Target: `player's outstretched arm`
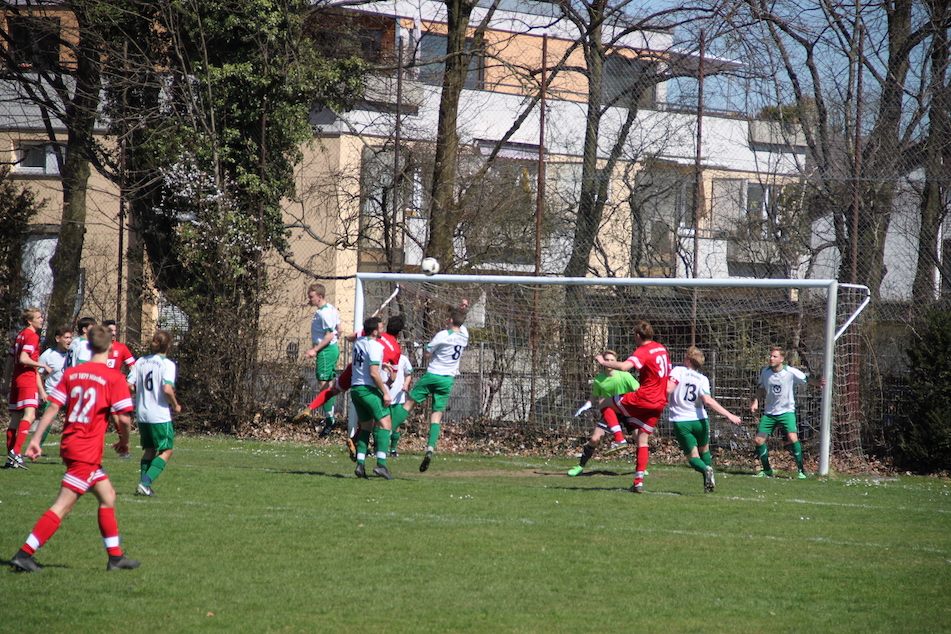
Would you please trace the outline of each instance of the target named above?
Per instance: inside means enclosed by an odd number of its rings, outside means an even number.
[[[628,371],[634,367],[634,363],[626,360],[624,361],[609,361],[604,358],[602,354],[595,355],[595,361],[605,368],[624,371]]]
[[[704,394],[702,398],[704,405],[709,408],[727,418],[732,423],[736,425],[741,424],[741,418],[738,416],[733,414],[719,403],[715,398],[710,395]]]

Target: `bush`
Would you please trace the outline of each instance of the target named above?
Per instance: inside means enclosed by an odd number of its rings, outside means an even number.
[[[896,459],[901,467],[918,472],[931,472],[951,469],[951,311],[949,305],[932,309],[924,316],[908,352],[911,374],[911,389],[913,397],[906,418],[897,430]]]

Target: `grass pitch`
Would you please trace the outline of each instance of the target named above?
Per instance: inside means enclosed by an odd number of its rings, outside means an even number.
[[[99,632],[159,631],[416,632],[935,632],[951,630],[951,483],[940,479],[857,477],[759,480],[740,473],[719,473],[717,492],[705,496],[700,475],[683,466],[652,465],[645,495],[626,493],[631,479],[630,461],[591,461],[602,473],[569,478],[563,474],[573,461],[438,454],[426,475],[418,472],[419,456],[405,455],[390,462],[396,481],[358,481],[343,449],[292,444],[243,442],[228,438],[178,438],[176,454],[156,486],[156,498],[133,497],[139,463],[107,456],[105,466],[120,494],[117,514],[125,548],[144,563],[140,569],[107,574],[93,499],[84,499],[36,558],[48,568],[32,576],[0,570],[0,631]],[[55,495],[63,470],[57,461],[46,457],[26,471],[0,470],[0,558],[11,557]]]

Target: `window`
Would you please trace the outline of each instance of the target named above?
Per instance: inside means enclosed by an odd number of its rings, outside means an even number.
[[[59,173],[56,153],[58,147],[51,144],[34,142],[21,142],[16,146],[14,171],[22,174],[55,175]]]
[[[628,108],[634,106],[648,108],[654,105],[656,98],[656,84],[652,76],[654,72],[655,64],[647,61],[628,58],[615,53],[605,58],[602,76],[602,102],[604,106]]]
[[[767,185],[756,182],[748,182],[747,188],[746,212],[750,236],[756,238],[771,238],[779,228],[778,212],[781,187],[774,185]]]
[[[59,40],[60,24],[59,19],[28,16],[21,17],[9,17],[7,21],[11,43],[13,60],[22,68],[31,68],[37,70],[44,70],[56,68],[59,63]]]
[[[34,234],[28,236],[23,246],[21,257],[21,268],[25,284],[23,300],[23,306],[47,306],[52,291],[53,277],[50,263],[58,241],[57,234]]]
[[[439,34],[426,33],[421,36],[419,44],[419,80],[424,83],[432,85],[442,85],[448,45],[448,36]],[[480,53],[476,50],[470,59],[464,87],[468,89],[482,89],[484,85],[484,62]],[[472,40],[467,40],[465,45],[466,51],[472,51]]]

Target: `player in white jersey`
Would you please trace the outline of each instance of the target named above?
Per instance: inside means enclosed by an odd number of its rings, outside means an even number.
[[[705,492],[712,492],[715,487],[715,478],[709,446],[709,421],[705,406],[724,416],[734,424],[740,424],[741,418],[731,413],[712,397],[708,378],[700,372],[705,360],[703,351],[692,345],[686,352],[683,366],[676,366],[670,373],[667,384],[668,406],[668,416],[673,425],[675,436],[691,467],[703,475]]]
[[[446,329],[437,333],[426,347],[423,358],[428,361],[426,372],[413,387],[402,407],[393,408],[393,421],[396,426],[401,425],[406,419],[416,403],[424,402],[431,394],[433,401],[426,452],[419,468],[420,472],[426,472],[432,459],[440,433],[441,421],[453,387],[455,377],[459,372],[462,355],[468,344],[469,336],[464,323],[468,302],[464,300],[461,307],[451,309]]]
[[[44,351],[39,358],[40,363],[48,366],[51,371],[46,373],[41,367],[39,371],[41,376],[45,374],[45,380],[42,385],[43,389],[40,394],[41,402],[38,412],[40,418],[48,406],[47,396],[60,381],[67,367],[68,350],[71,344],[73,337],[72,329],[67,326],[60,326],[55,333],[55,339],[56,345]],[[41,447],[51,430],[52,424],[45,431],[41,439]],[[34,424],[33,430],[38,425],[39,417]]]
[[[128,379],[129,385],[134,389],[136,405],[135,409],[143,452],[140,462],[140,480],[136,490],[137,495],[154,496],[152,485],[162,472],[170,459],[174,448],[173,411],[176,415],[182,410],[175,389],[177,369],[175,363],[166,356],[172,341],[171,335],[165,331],[159,330],[153,335],[150,346],[151,354],[141,358],[132,366]]]
[[[306,358],[315,358],[315,373],[318,393],[333,386],[339,354],[338,344],[340,317],[337,309],[326,300],[326,289],[324,285],[316,283],[309,285],[307,293],[309,304],[317,308],[311,321],[311,335],[312,347],[306,351]],[[326,435],[335,425],[333,414],[334,397],[329,397],[321,407],[324,418],[324,430],[321,435]]]
[[[755,439],[756,449],[762,465],[762,470],[756,477],[769,477],[773,474],[769,461],[766,441],[776,427],[780,427],[786,435],[787,441],[786,445],[796,462],[798,479],[807,479],[803,467],[803,454],[799,439],[795,409],[795,386],[800,385],[822,386],[825,382],[823,378],[812,379],[798,369],[785,365],[785,350],[779,346],[772,346],[770,350],[769,365],[760,372],[755,395],[750,405],[751,413],[756,414],[762,401],[763,412]]]
[[[381,371],[384,349],[379,340],[379,336],[382,330],[381,321],[378,317],[370,317],[364,321],[364,336],[355,342],[353,349],[352,373],[350,391],[352,401],[357,414],[359,430],[357,436],[356,450],[357,465],[355,471],[357,477],[366,478],[365,462],[370,436],[372,431],[376,444],[376,466],[372,473],[388,480],[393,479],[388,470],[386,459],[390,447],[391,433],[391,420],[389,410],[391,399]]]
[[[66,368],[75,367],[90,360],[92,356],[92,352],[88,344],[86,336],[89,328],[97,323],[95,319],[91,317],[83,317],[77,322],[77,326],[74,332],[74,337],[68,349]]]
[[[391,406],[391,410],[397,408],[405,402],[412,382],[412,378],[413,366],[406,355],[401,354],[395,369],[395,374],[389,386],[390,395],[392,401]],[[399,426],[394,424],[392,432],[390,449],[389,453],[390,457],[398,457],[398,444],[401,434],[399,431]]]

